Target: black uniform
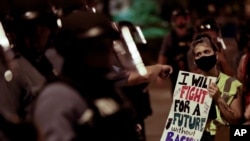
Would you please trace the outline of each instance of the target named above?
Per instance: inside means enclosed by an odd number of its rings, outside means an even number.
[[[98,13],[98,14],[77,11],[62,18],[62,28],[58,33],[55,47],[64,59],[60,79],[45,86],[39,95],[35,104],[34,111],[34,121],[40,132],[41,138],[47,141],[65,141],[76,140],[97,141],[101,140],[110,141],[137,141],[138,139],[137,133],[135,127],[135,117],[133,113],[134,111],[125,95],[119,92],[115,87],[114,81],[108,79],[106,75],[111,69],[109,58],[112,51],[112,41],[114,36],[118,37],[118,33],[113,28],[110,21],[105,17]]]
[[[178,36],[175,30],[171,30],[171,32],[167,35],[164,38],[162,46],[159,54],[167,57],[168,63],[170,65],[173,67],[173,72],[170,76],[172,83],[172,84],[174,87],[177,80],[179,70],[182,70],[189,71],[187,54],[190,48],[190,44],[192,40],[193,32],[192,30],[188,31],[190,32],[184,36]]]

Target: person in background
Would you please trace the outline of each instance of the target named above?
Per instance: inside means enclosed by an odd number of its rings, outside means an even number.
[[[244,124],[249,124],[250,122],[250,87],[250,77],[249,79],[250,73],[250,44],[249,40],[250,38],[249,34],[249,30],[248,28],[248,33],[246,30],[245,37],[245,43],[243,44],[241,44],[244,48],[243,47],[244,53],[241,57],[239,63],[237,71],[237,78],[242,82],[243,86],[243,94],[244,102],[243,104],[245,112],[244,116],[245,120],[246,123]]]
[[[243,125],[250,125],[250,105],[247,105],[244,112],[244,121]]]
[[[181,8],[177,8],[172,11],[171,20],[172,25],[172,29],[169,34],[168,34],[164,37],[162,45],[159,52],[158,61],[159,64],[164,64],[171,65],[173,68],[173,72],[171,76],[170,77],[172,84],[172,92],[174,89],[175,85],[178,75],[179,70],[189,71],[187,59],[187,53],[189,49],[189,45],[192,40],[193,34],[193,30],[189,27],[190,25],[189,12],[185,9]]]
[[[230,128],[220,128],[225,127],[229,125],[240,124],[243,115],[242,106],[242,84],[237,79],[227,75],[219,70],[216,64],[218,60],[218,53],[216,45],[208,34],[198,34],[194,39],[191,45],[195,64],[201,71],[200,73],[206,76],[212,76],[217,78],[217,81],[215,83],[211,82],[207,89],[208,89],[209,95],[214,99],[211,106],[207,124],[201,140],[202,141],[214,141],[217,137],[221,136],[225,140],[229,139],[229,130],[224,130]],[[220,129],[222,129],[225,131],[220,132]],[[226,136],[222,135],[227,132]]]

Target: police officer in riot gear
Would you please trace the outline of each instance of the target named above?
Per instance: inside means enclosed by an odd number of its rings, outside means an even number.
[[[53,70],[52,66],[44,55],[45,50],[50,46],[50,39],[53,35],[53,31],[57,28],[56,21],[57,17],[54,14],[52,10],[50,5],[46,1],[40,0],[12,0],[11,3],[10,20],[9,22],[11,27],[10,32],[14,35],[13,39],[14,45],[14,49],[26,58],[47,80],[54,78]]]
[[[119,141],[134,141],[138,140],[135,125],[133,110],[130,103],[124,95],[114,89],[113,81],[108,80],[106,77],[107,73],[111,70],[112,64],[111,60],[113,39],[119,37],[117,31],[113,29],[109,20],[101,14],[95,14],[87,12],[82,12],[78,11],[67,15],[62,18],[62,27],[57,36],[57,39],[55,43],[59,53],[63,56],[64,60],[60,79],[47,85],[41,92],[36,102],[34,110],[34,121],[37,126],[41,136],[45,141],[78,140],[88,140],[95,141],[100,140]]]
[[[133,56],[129,53],[129,50],[130,44],[134,43],[136,46],[138,50],[138,54],[142,55],[141,56],[141,62],[139,62],[143,64],[146,63],[150,64],[144,60],[146,60],[146,59],[144,55],[145,53],[145,48],[147,47],[145,38],[144,37],[139,27],[128,21],[121,21],[117,23],[118,28],[121,33],[121,37],[120,44],[115,47],[115,50],[117,50],[116,59],[118,63],[114,63],[115,67],[119,67],[119,70],[115,70],[118,76],[122,71],[134,71],[137,69],[132,67],[130,67],[135,65],[136,64],[133,60],[133,58],[129,58],[129,56]],[[130,85],[129,86],[125,85],[121,86],[121,90],[124,92],[131,102],[131,104],[135,107],[136,113],[136,118],[137,126],[139,133],[140,141],[146,141],[145,128],[144,120],[149,116],[152,114],[152,110],[150,100],[150,95],[147,88],[149,84],[149,81],[145,81],[138,84]],[[130,42],[126,42],[126,38],[127,38],[131,36],[133,40],[130,40]],[[124,32],[124,28],[129,31],[126,35]],[[147,71],[148,74],[149,68],[149,67],[145,67]],[[133,54],[136,54],[136,50],[134,50]]]
[[[31,1],[24,0],[24,1],[15,0],[11,1],[6,1],[10,7],[1,17],[1,21],[3,25],[3,29],[0,34],[6,37],[1,36],[1,41],[8,41],[8,44],[1,44],[1,47],[4,47],[1,56],[1,60],[4,64],[1,68],[1,85],[5,85],[2,89],[0,96],[1,114],[2,118],[1,123],[1,128],[4,134],[0,134],[0,140],[35,140],[30,138],[34,132],[29,132],[26,127],[32,127],[34,129],[30,123],[25,124],[30,118],[31,104],[36,96],[36,93],[40,90],[47,80],[49,80],[54,76],[49,65],[44,65],[48,62],[43,61],[41,46],[47,44],[46,37],[41,34],[41,31],[46,31],[44,26],[42,27],[37,27],[36,24],[43,24],[44,20],[49,21],[53,20],[45,16],[45,19],[41,20],[40,16],[46,13],[43,8],[44,1],[35,0]],[[33,48],[35,46],[40,48],[37,50]],[[1,139],[1,135],[5,136]],[[28,126],[22,126],[26,124]],[[17,136],[22,134],[23,136]]]

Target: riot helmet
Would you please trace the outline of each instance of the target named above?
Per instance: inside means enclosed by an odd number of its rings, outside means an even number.
[[[43,0],[14,0],[12,1],[11,2],[11,7],[9,23],[10,23],[10,32],[12,32],[14,36],[15,44],[17,50],[21,52],[24,56],[29,56],[27,57],[34,56],[32,58],[37,55],[41,53],[47,48],[49,40],[50,40],[50,36],[53,30],[57,28],[57,17],[53,12],[51,6],[47,1]]]
[[[29,25],[30,23],[35,24],[40,23],[38,24],[43,24],[51,28],[57,25],[55,23],[56,18],[52,10],[51,6],[47,1],[43,0],[13,0],[11,3],[11,15],[14,21],[18,23],[14,26],[22,26],[24,27]]]
[[[22,56],[29,61],[32,65],[34,67],[44,76],[49,79],[54,77],[53,68],[51,64],[45,56],[44,53],[47,49],[47,48],[51,46],[52,34],[56,31],[52,31],[57,29],[57,23],[56,25],[57,16],[54,14],[50,4],[45,0],[10,0],[10,13],[7,20],[8,22],[8,29],[7,31],[10,36],[11,40],[13,44],[13,48],[15,55],[19,57]]]
[[[138,73],[142,75],[148,74],[147,73],[143,59],[141,56],[141,55],[147,46],[147,42],[144,36],[140,27],[140,26],[135,25],[132,23],[128,21],[121,21],[117,23],[117,25],[118,29],[121,34],[121,38],[119,40],[115,40],[114,43],[114,51],[116,52],[115,54],[122,67],[128,70],[132,70],[140,72]]]
[[[92,13],[84,11],[76,11],[78,12],[73,12],[62,17],[61,18],[61,27],[56,36],[55,45],[58,52],[64,59],[64,64],[62,69],[62,73],[72,74],[72,71],[81,71],[85,72],[87,69],[92,68],[96,70],[100,70],[106,71],[111,68],[111,55],[113,52],[113,40],[119,38],[119,33],[114,27],[111,21],[101,13]],[[86,68],[83,70],[81,69]]]
[[[94,4],[94,2],[90,0],[50,0],[50,2],[53,8],[54,13],[58,16],[60,17],[64,15],[68,14],[72,12],[80,10],[81,11],[87,11],[93,13],[97,12],[96,11]]]

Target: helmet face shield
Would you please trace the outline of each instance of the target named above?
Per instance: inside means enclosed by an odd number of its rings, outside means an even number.
[[[15,57],[14,52],[12,50],[13,45],[10,40],[9,37],[7,37],[5,30],[3,26],[2,22],[0,22],[0,57],[1,62],[5,67],[10,68],[12,63],[10,63]],[[11,71],[7,70],[8,71],[11,73]]]
[[[130,70],[134,70],[138,72],[141,75],[146,75],[147,73],[146,69],[140,54],[137,47],[138,47],[137,44],[142,44],[146,43],[146,41],[142,33],[137,29],[135,27],[131,28],[127,26],[122,26],[118,28],[120,28],[121,36],[121,40],[115,40],[113,43],[114,50],[116,54],[116,56],[121,65],[126,69]]]
[[[0,46],[4,51],[9,50],[11,46],[10,43],[9,39],[7,37],[3,26],[1,22],[0,23]]]
[[[135,70],[135,65],[134,67],[133,61],[131,57],[131,54],[130,54],[128,49],[125,44],[122,40],[114,40],[113,43],[113,47],[115,55],[116,58],[118,62],[115,63],[119,63],[119,65],[126,69],[131,70]]]

